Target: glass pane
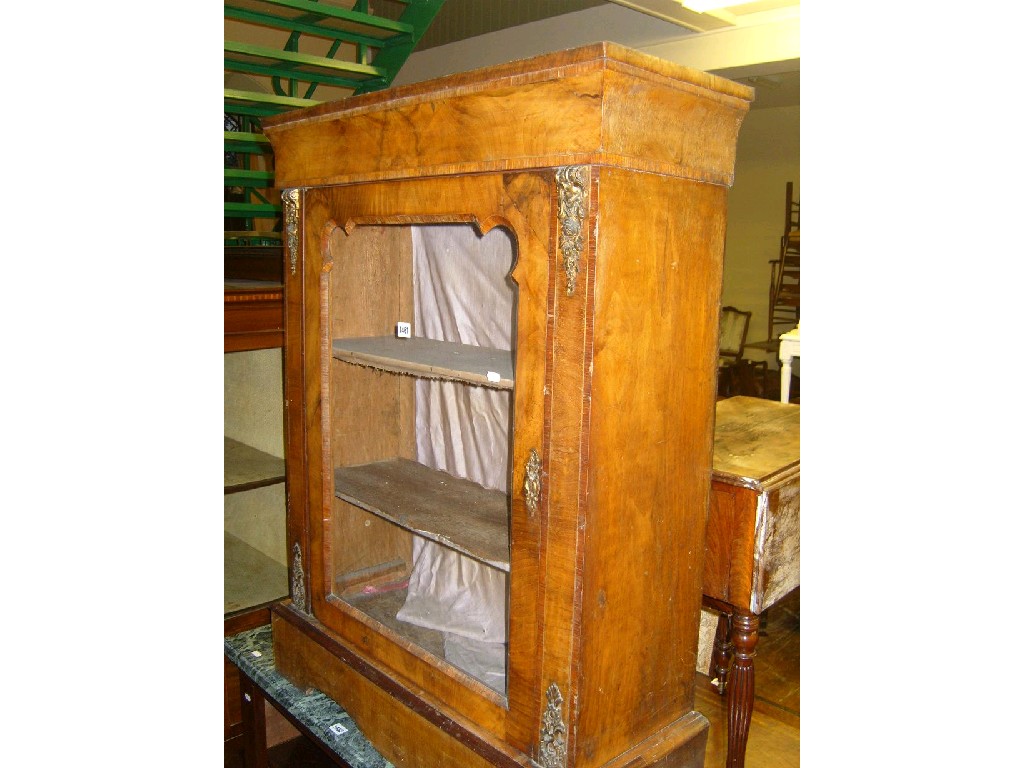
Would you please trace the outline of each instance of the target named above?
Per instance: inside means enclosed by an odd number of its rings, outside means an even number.
[[[513,259],[512,238],[499,228],[482,237],[469,224],[405,227],[356,227],[351,235],[335,234],[332,247],[330,402],[335,501],[328,534],[335,595],[420,648],[504,694],[507,659],[506,633],[509,580],[509,467],[512,404],[515,289],[509,275]]]

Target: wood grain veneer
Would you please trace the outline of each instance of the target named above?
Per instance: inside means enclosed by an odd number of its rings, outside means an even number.
[[[753,93],[740,85],[604,43],[351,99],[265,120],[265,130],[274,146],[277,178],[296,212],[286,284],[286,380],[292,603],[274,611],[275,650],[282,674],[335,696],[385,756],[405,766],[540,765],[544,768],[702,766],[707,720],[694,711],[694,673],[710,483],[726,189],[732,178],[736,135]],[[514,244],[515,339],[507,509],[509,545],[507,694],[504,698],[334,592],[339,563],[384,570],[403,557],[409,531],[395,526],[393,543],[375,533],[384,518],[335,498],[335,469],[414,458],[412,371],[375,370],[332,357],[335,338],[392,335],[395,320],[412,318],[411,224],[463,223],[484,234],[497,225],[507,228]]]

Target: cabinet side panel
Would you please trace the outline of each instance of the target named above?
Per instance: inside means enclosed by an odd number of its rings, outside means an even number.
[[[722,273],[726,188],[667,177],[602,168],[599,175],[600,203],[594,284],[593,370],[582,588],[580,710],[576,766],[600,765],[652,733],[692,711],[705,533],[711,475],[718,324]]]

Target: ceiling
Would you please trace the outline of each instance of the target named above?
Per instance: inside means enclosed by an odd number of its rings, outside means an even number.
[[[483,34],[613,3],[677,25],[695,34],[763,22],[769,17],[799,9],[799,0],[757,0],[753,2],[736,2],[721,9],[700,13],[685,9],[679,0],[487,0],[447,0],[416,47],[420,51]],[[377,0],[373,11],[382,16],[397,18],[405,4],[394,0]]]
[[[485,34],[593,8],[614,4],[678,26],[677,36],[698,35],[763,24],[790,15],[799,14],[800,0],[757,0],[753,2],[738,2],[723,9],[699,13],[684,8],[678,0],[486,0],[447,0],[417,46],[418,52]],[[752,107],[763,108],[798,105],[800,93],[799,59],[772,67],[749,67],[714,72],[753,87],[758,95]],[[396,18],[405,5],[394,0],[374,0],[374,12],[380,15]]]
[[[747,2],[730,0],[721,8],[707,11],[702,13],[690,10],[682,5],[688,0],[609,0],[610,2],[637,10],[687,28],[696,33],[763,23],[768,20],[798,11],[801,0],[758,0]]]
[[[486,0],[446,0],[416,47],[420,51],[477,36],[602,5],[607,0]],[[374,7],[380,15],[389,15],[389,9]],[[397,17],[399,7],[391,11]]]

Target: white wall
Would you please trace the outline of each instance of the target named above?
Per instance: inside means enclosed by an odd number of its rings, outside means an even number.
[[[277,457],[284,458],[283,358],[281,348],[228,353],[224,354],[224,435]]]
[[[747,342],[767,341],[770,270],[770,260],[778,258],[785,217],[785,188],[788,181],[794,182],[794,198],[799,200],[800,178],[800,107],[796,106],[751,111],[745,120],[739,136],[734,186],[729,193],[722,303],[753,312]],[[777,368],[777,358],[749,349],[745,357],[754,360],[768,360],[769,367]]]
[[[283,358],[280,347],[262,350],[233,352],[224,354],[224,435],[280,458],[284,458]],[[288,564],[285,519],[286,502],[284,483],[224,495],[224,530],[282,565]]]

